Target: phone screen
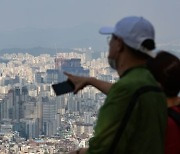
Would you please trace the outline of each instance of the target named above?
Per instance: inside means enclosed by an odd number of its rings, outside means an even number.
[[[57,96],[60,95],[65,94],[71,92],[73,92],[75,87],[73,83],[69,80],[59,83],[55,84],[53,84],[52,87],[54,91]]]

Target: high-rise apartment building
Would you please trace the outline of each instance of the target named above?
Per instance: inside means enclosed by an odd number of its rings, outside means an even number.
[[[57,113],[56,108],[56,104],[51,102],[46,101],[48,102],[43,102],[42,111],[42,117],[43,117],[42,121],[43,127],[43,131],[44,135],[50,136],[55,134],[56,132],[56,120],[55,118]]]

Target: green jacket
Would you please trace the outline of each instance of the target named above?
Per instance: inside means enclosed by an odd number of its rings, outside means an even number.
[[[143,94],[139,97],[136,105],[133,111],[126,127],[115,151],[116,154],[164,154],[164,138],[166,126],[167,118],[167,111],[166,98],[164,94],[160,92],[148,92]],[[95,129],[94,137],[91,138],[89,142],[89,148],[87,152],[89,154],[107,154],[110,147],[118,127],[119,126],[124,115],[129,102],[132,96],[137,89],[146,85],[158,86],[154,78],[148,70],[144,67],[136,67],[127,71],[126,71],[119,81],[113,85],[106,99],[104,104],[101,108],[99,112],[97,123]]]

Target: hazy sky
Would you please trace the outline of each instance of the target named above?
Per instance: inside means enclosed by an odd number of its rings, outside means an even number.
[[[30,27],[31,28],[66,28],[88,23],[92,24],[105,25],[115,25],[116,21],[125,16],[132,15],[144,16],[148,19],[154,24],[157,33],[156,38],[160,40],[164,38],[175,39],[180,39],[180,20],[179,16],[180,12],[180,0],[116,0],[0,0],[0,32]]]

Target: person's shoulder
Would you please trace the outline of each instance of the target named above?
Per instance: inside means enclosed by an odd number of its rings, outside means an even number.
[[[137,88],[137,84],[138,85],[136,81],[132,79],[130,79],[126,77],[125,77],[121,79],[120,79],[115,83],[113,85],[111,89],[112,94],[113,93],[117,93],[115,92],[123,94],[127,93],[126,94],[126,95],[129,94],[133,93]]]
[[[129,74],[128,72],[126,76],[125,75],[126,79],[132,80],[130,79],[138,80],[142,80],[147,78],[152,77],[152,75],[150,71],[145,67],[138,67],[136,68],[135,68],[130,71],[129,70]]]
[[[127,74],[124,78],[121,78],[125,81],[122,81],[130,86],[140,87],[144,85],[157,85],[157,82],[149,70],[145,67],[136,67],[138,68],[134,69]]]
[[[126,75],[119,79],[112,87],[113,90],[114,88],[114,91],[125,91],[132,94],[137,90],[142,87],[145,86],[149,85],[154,86],[158,86],[157,82],[148,70],[143,68],[136,68],[138,69],[134,69],[126,74]]]

